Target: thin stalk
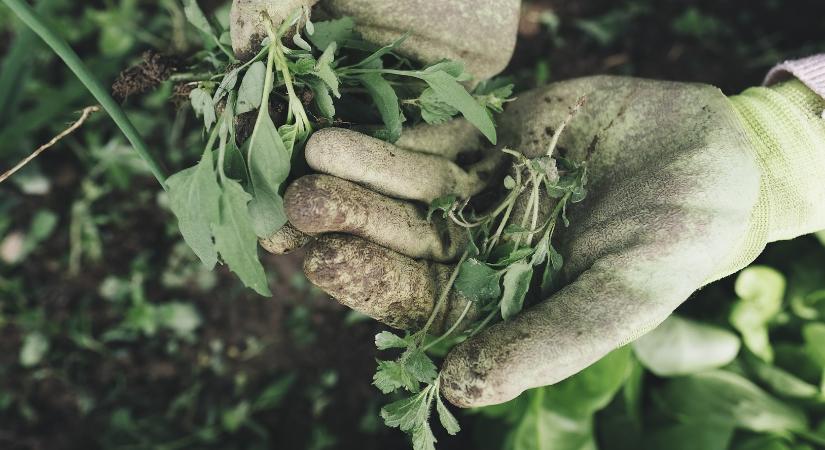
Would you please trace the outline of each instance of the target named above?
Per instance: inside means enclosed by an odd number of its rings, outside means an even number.
[[[421,350],[425,352],[429,349],[442,341],[451,335],[460,325],[466,317],[472,305],[472,302],[468,301],[464,309],[459,317],[451,327],[451,328],[439,337],[425,346],[425,347]]]
[[[114,121],[130,143],[149,167],[150,170],[163,189],[168,189],[165,183],[166,175],[160,164],[149,151],[147,146],[126,114],[88,69],[78,56],[65,41],[50,29],[33,9],[25,2],[21,0],[2,0],[11,10],[57,54],[85,86]]]
[[[425,337],[429,329],[432,325],[438,313],[444,306],[448,298],[456,279],[457,279],[461,266],[468,256],[468,251],[465,251],[455,267],[448,281],[444,287],[426,323],[420,332],[421,338]]]

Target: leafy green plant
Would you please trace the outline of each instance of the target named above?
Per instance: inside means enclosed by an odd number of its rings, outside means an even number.
[[[459,62],[443,61],[421,69],[414,68],[412,63],[394,54],[394,50],[405,40],[405,35],[385,47],[376,47],[363,40],[353,30],[354,24],[350,17],[313,24],[307,10],[299,9],[276,30],[270,26],[261,52],[240,66],[232,58],[218,65],[228,68],[224,74],[191,84],[190,100],[193,108],[202,119],[209,138],[200,163],[169,178],[171,207],[178,219],[183,237],[207,267],[214,267],[219,258],[233,270],[245,284],[264,296],[269,294],[264,271],[257,257],[257,238],[269,238],[286,223],[282,195],[291,170],[313,130],[335,123],[339,116],[338,105],[369,104],[384,125],[374,135],[393,142],[400,137],[405,111],[416,114],[429,123],[441,123],[461,113],[495,144],[496,134],[491,112],[500,112],[513,87],[505,84],[483,84],[471,95],[461,83],[470,79]],[[195,2],[187,2],[187,16],[191,23],[217,43],[222,41]],[[256,110],[255,119],[248,136],[240,136],[235,124],[244,122]],[[283,37],[290,30],[294,30],[293,48],[285,44]],[[368,125],[371,119],[361,114],[353,122]],[[285,110],[285,117],[271,115],[278,106]],[[212,60],[220,60],[220,53],[212,55]],[[305,100],[312,97],[312,106]]]
[[[554,289],[554,282],[564,261],[551,240],[558,224],[569,225],[566,213],[569,204],[582,201],[586,195],[587,170],[585,164],[553,157],[559,137],[585,99],[581,99],[555,133],[546,154],[532,159],[510,149],[502,150],[514,159],[512,174],[504,179],[505,197],[488,213],[479,215],[466,211],[469,200],[450,196],[435,200],[430,206],[429,219],[438,211],[443,217],[466,229],[469,236],[467,248],[462,255],[424,327],[404,337],[388,332],[377,334],[375,342],[379,350],[404,350],[395,361],[379,361],[373,384],[385,394],[404,391],[410,395],[383,407],[381,414],[385,424],[411,434],[413,446],[416,450],[433,449],[436,441],[429,423],[430,413],[434,404],[441,424],[450,435],[460,431],[459,424],[439,396],[439,373],[427,351],[435,348],[442,352],[480,332],[497,318],[508,321],[523,309],[537,267],[541,268],[540,291],[546,295]],[[429,334],[436,317],[445,306],[453,289],[468,300],[463,312],[442,335],[433,338]],[[482,315],[482,319],[469,325],[464,323],[468,313],[474,306]],[[548,217],[540,219],[542,206],[548,199],[556,199],[556,203]],[[518,203],[523,209],[520,217],[513,215]]]

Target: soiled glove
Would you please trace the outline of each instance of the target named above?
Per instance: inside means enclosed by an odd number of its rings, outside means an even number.
[[[266,35],[262,22],[267,15],[278,25],[300,6],[311,7],[317,3],[322,12],[331,17],[351,16],[354,20],[358,31],[369,41],[382,45],[389,44],[408,31],[411,35],[398,51],[402,54],[426,64],[433,63],[446,58],[463,61],[470,73],[480,80],[489,78],[502,71],[509,61],[515,46],[521,0],[320,0],[273,0],[234,0],[231,15],[231,34],[234,51],[242,58],[253,55]]]
[[[555,128],[581,95],[588,101],[563,134],[559,148],[570,159],[588,161],[591,177],[587,200],[570,208],[571,225],[559,235],[567,287],[508,322],[499,323],[455,348],[443,364],[442,391],[451,402],[462,407],[490,405],[510,400],[526,389],[551,384],[577,373],[615,348],[625,345],[658,325],[697,289],[747,265],[770,242],[825,228],[825,148],[825,121],[820,118],[825,102],[796,81],[769,88],[756,88],[730,100],[711,86],[610,77],[593,77],[558,83],[523,95],[506,111],[501,124],[502,141],[532,157],[543,153]],[[440,264],[454,259],[461,244],[455,231],[445,224],[427,225],[423,215],[423,204],[445,193],[467,196],[482,190],[491,165],[466,172],[444,157],[481,144],[471,131],[459,122],[448,124],[463,134],[435,127],[409,132],[397,147],[348,131],[330,129],[317,133],[308,144],[307,156],[310,166],[325,174],[300,179],[286,192],[287,213],[297,228],[312,233],[329,233],[311,244],[305,264],[308,278],[344,303],[396,327],[414,328],[428,315],[449,267]],[[440,156],[427,156],[398,147],[412,148]],[[465,299],[453,297],[459,306]]]

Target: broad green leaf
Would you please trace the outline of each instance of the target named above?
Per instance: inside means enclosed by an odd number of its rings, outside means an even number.
[[[453,208],[457,200],[457,196],[453,195],[448,195],[446,196],[440,197],[432,201],[428,209],[427,218],[428,221],[431,221],[433,214],[438,211],[443,211],[442,218],[447,219],[449,213]]]
[[[205,266],[210,269],[214,267],[217,262],[217,254],[212,236],[212,225],[219,222],[220,210],[219,200],[221,196],[221,191],[216,178],[212,153],[208,149],[203,155],[200,162],[195,167],[184,170],[170,177],[167,181],[170,207],[177,218],[180,231],[184,239]]]
[[[533,274],[533,266],[528,262],[522,262],[511,265],[507,270],[503,278],[503,284],[504,288],[501,303],[501,312],[503,320],[508,320],[518,314],[522,309],[527,292],[529,289]]]
[[[797,398],[811,398],[819,396],[820,392],[819,388],[778,367],[772,365],[763,361],[762,359],[749,355],[745,359],[748,368],[753,372],[757,379],[777,394],[784,397]]]
[[[465,72],[465,66],[463,62],[456,60],[445,59],[428,66],[422,71],[428,73],[444,72],[448,74],[453,78],[460,82],[470,81],[472,79],[471,75]]]
[[[287,220],[280,191],[282,185],[289,175],[291,154],[287,150],[279,133],[272,121],[266,108],[261,108],[254,130],[247,144],[247,160],[254,197],[249,207],[255,233],[262,238],[267,238],[284,225]]]
[[[199,88],[197,88],[190,92],[190,101],[193,108],[197,115],[203,118],[205,128],[208,133],[212,126],[216,122],[217,118],[211,96],[207,92]]]
[[[212,99],[213,104],[217,105],[236,85],[238,80],[239,74],[239,68],[236,68],[225,74],[221,82],[215,92]]]
[[[507,436],[504,446],[504,450],[597,450],[593,434],[593,418],[589,416],[584,418],[571,418],[545,406],[543,391],[539,389],[527,392],[530,404],[524,415]]]
[[[769,362],[773,360],[773,352],[770,346],[768,334],[768,323],[780,312],[785,289],[785,279],[782,274],[771,268],[763,266],[752,266],[742,271],[736,281],[735,290],[740,299],[734,304],[730,316],[730,322],[742,335],[746,346],[755,354]]]
[[[501,296],[501,292],[500,281],[502,274],[476,259],[472,258],[462,263],[457,277],[455,283],[455,289],[470,301],[481,302],[496,300]]]
[[[325,82],[316,76],[310,76],[305,79],[313,93],[315,104],[322,116],[330,120],[334,118],[336,112],[333,99],[329,92],[329,89]]]
[[[460,111],[465,118],[482,132],[488,139],[491,143],[496,144],[497,140],[495,125],[484,107],[480,105],[476,101],[466,90],[461,84],[448,74],[442,71],[432,72],[433,73],[420,72],[416,72],[418,78],[422,78],[442,101]]]
[[[676,424],[650,430],[643,436],[645,449],[690,450],[728,450],[734,431],[733,426],[698,424]]]
[[[387,331],[383,331],[375,336],[375,344],[378,350],[385,350],[393,348],[404,348],[408,347],[409,343],[404,339],[397,335],[391,332]]]
[[[518,249],[513,250],[510,254],[497,260],[494,265],[501,266],[505,266],[513,264],[522,260],[534,254],[537,248],[529,247],[524,246]]]
[[[206,16],[198,5],[197,0],[182,0],[184,7],[184,14],[188,21],[199,30],[209,35],[215,35],[214,31]]]
[[[457,434],[460,430],[460,425],[456,419],[443,402],[440,396],[436,396],[436,407],[440,422],[447,432],[451,435]]]
[[[427,88],[422,93],[418,100],[421,111],[422,117],[424,121],[430,124],[439,124],[444,123],[450,120],[459,113],[458,109],[443,101],[439,97],[432,88]]]
[[[657,397],[663,406],[683,423],[700,423],[719,426],[733,426],[757,432],[774,432],[799,431],[807,428],[807,419],[803,412],[797,408],[782,402],[769,395],[750,381],[735,373],[724,371],[709,371],[701,373],[673,379],[660,390]]]
[[[273,409],[281,405],[283,400],[289,392],[297,379],[294,374],[290,374],[279,379],[269,385],[258,395],[253,404],[252,409],[255,411],[260,411]]]
[[[310,34],[309,39],[316,48],[321,49],[326,49],[331,43],[335,42],[344,45],[346,41],[356,37],[354,30],[355,24],[351,17],[343,17],[339,19],[314,23],[314,33]]]
[[[803,326],[802,333],[805,343],[805,350],[818,365],[823,369],[825,369],[825,323],[808,323]]]
[[[341,96],[339,89],[340,82],[337,75],[333,69],[332,66],[337,48],[336,44],[332,42],[326,49],[317,61],[313,74],[322,80],[328,86],[332,93],[336,98],[340,98]]]
[[[669,318],[656,328],[633,343],[633,347],[640,362],[654,374],[664,377],[685,375],[725,366],[736,358],[740,347],[740,340],[734,333],[722,328],[682,318],[674,315]]]
[[[377,73],[359,75],[357,78],[367,90],[379,112],[385,126],[386,140],[390,142],[395,142],[401,137],[403,117],[399,104],[399,102],[396,92],[380,73]]]
[[[220,197],[220,217],[218,222],[211,227],[215,238],[215,246],[221,257],[233,272],[237,274],[243,283],[263,296],[271,296],[266,277],[257,253],[258,240],[253,228],[249,213],[248,204],[252,197],[236,182],[229,179],[223,181],[222,191]]]
[[[258,109],[260,106],[263,98],[263,94],[266,72],[266,64],[260,61],[251,64],[244,76],[239,89],[236,109],[235,114],[240,115]]]
[[[221,416],[221,424],[226,431],[233,433],[240,429],[249,419],[250,411],[250,405],[246,400],[229,409],[224,410]]]

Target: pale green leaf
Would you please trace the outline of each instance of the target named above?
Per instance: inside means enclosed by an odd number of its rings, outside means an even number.
[[[725,366],[736,358],[740,347],[740,340],[734,333],[722,328],[682,318],[674,315],[667,319],[655,329],[634,342],[633,347],[640,362],[653,373],[662,377],[685,375]]]
[[[380,73],[377,73],[359,75],[357,78],[367,90],[379,112],[385,127],[386,136],[381,137],[390,142],[395,142],[401,137],[403,117],[399,104],[399,102],[396,92]]]
[[[783,275],[774,269],[763,266],[752,266],[742,271],[736,281],[735,290],[739,298],[733,306],[730,316],[730,322],[742,335],[746,346],[755,354],[769,362],[773,360],[773,352],[770,345],[768,333],[768,324],[781,310],[785,289],[785,279]]]
[[[426,422],[413,429],[411,439],[412,437],[413,450],[435,450],[435,443],[437,442],[428,423]]]
[[[438,374],[438,369],[429,357],[422,351],[416,350],[418,351],[408,351],[403,359],[406,370],[418,381],[429,384],[434,382],[435,379]]]
[[[457,434],[461,429],[457,420],[449,410],[442,400],[440,396],[436,396],[436,407],[440,422],[447,432],[451,435]]]
[[[525,298],[531,282],[533,274],[533,266],[528,262],[521,262],[512,265],[508,268],[503,278],[503,284],[504,288],[501,303],[501,312],[503,320],[509,320],[522,310]]]
[[[258,109],[260,106],[263,98],[263,94],[266,72],[266,64],[260,61],[251,64],[244,76],[239,89],[235,114],[240,115]]]
[[[190,92],[190,96],[189,96],[192,107],[198,116],[203,118],[205,130],[208,132],[217,120],[215,109],[210,95],[202,89],[196,88]]]
[[[313,74],[325,82],[336,98],[340,98],[341,96],[339,89],[340,82],[337,75],[333,69],[332,66],[337,48],[336,44],[332,42],[318,59]]]
[[[497,140],[495,125],[492,120],[486,109],[477,102],[466,90],[461,84],[448,74],[442,71],[432,72],[433,73],[421,72],[416,72],[418,78],[423,79],[442,101],[460,111],[465,118],[480,130],[491,143],[496,144]]]
[[[215,35],[214,31],[206,16],[198,4],[197,0],[182,0],[184,7],[184,14],[190,24],[191,24],[199,30],[210,35]]]
[[[315,105],[322,116],[330,120],[334,118],[336,112],[333,99],[329,92],[329,89],[325,82],[319,78],[314,76],[310,76],[305,79],[313,93]]]
[[[20,364],[24,367],[33,367],[40,363],[48,351],[50,346],[48,339],[41,332],[33,332],[26,335],[21,346],[19,357]]]
[[[335,42],[344,45],[346,41],[354,38],[355,34],[354,30],[355,24],[352,18],[348,17],[343,17],[339,19],[314,23],[314,32],[310,34],[309,39],[316,48],[321,49],[326,49],[331,43]]]
[[[455,289],[470,301],[481,302],[496,300],[501,296],[501,292],[500,281],[502,274],[476,259],[472,258],[464,262],[459,269],[459,273],[455,282]]]
[[[409,391],[413,392],[417,390],[418,384],[416,380],[404,364],[396,361],[379,361],[376,372],[373,377],[373,385],[377,387],[380,391],[386,394],[390,393],[398,389],[403,388]]]
[[[246,145],[247,161],[254,197],[249,207],[255,233],[262,238],[268,238],[285,224],[287,220],[281,195],[281,188],[289,174],[291,163],[291,155],[288,151],[266,108],[261,108],[253,133]]]
[[[169,205],[178,220],[179,228],[184,239],[205,266],[210,269],[214,267],[217,262],[217,254],[212,237],[212,225],[219,221],[219,200],[221,193],[216,177],[212,152],[206,150],[197,166],[180,172],[170,177],[166,182],[169,189]]]
[[[819,388],[778,367],[771,365],[756,357],[751,356],[745,359],[747,365],[755,375],[757,379],[777,394],[781,396],[793,398],[811,398],[819,396],[820,392]]]
[[[378,350],[385,350],[393,348],[404,348],[408,347],[409,343],[404,339],[397,335],[391,332],[387,331],[379,332],[375,337],[375,344]]]
[[[381,416],[384,420],[386,425],[390,427],[396,427],[406,432],[410,432],[417,427],[427,423],[429,417],[430,401],[430,396],[433,386],[429,386],[420,392],[410,397],[389,404],[383,407],[381,411]]]
[[[243,283],[263,296],[271,296],[266,276],[257,254],[258,242],[249,214],[248,204],[252,197],[236,182],[228,179],[223,181],[222,191],[220,197],[220,220],[212,228],[215,239],[215,246],[221,257],[233,272],[237,274]]]

